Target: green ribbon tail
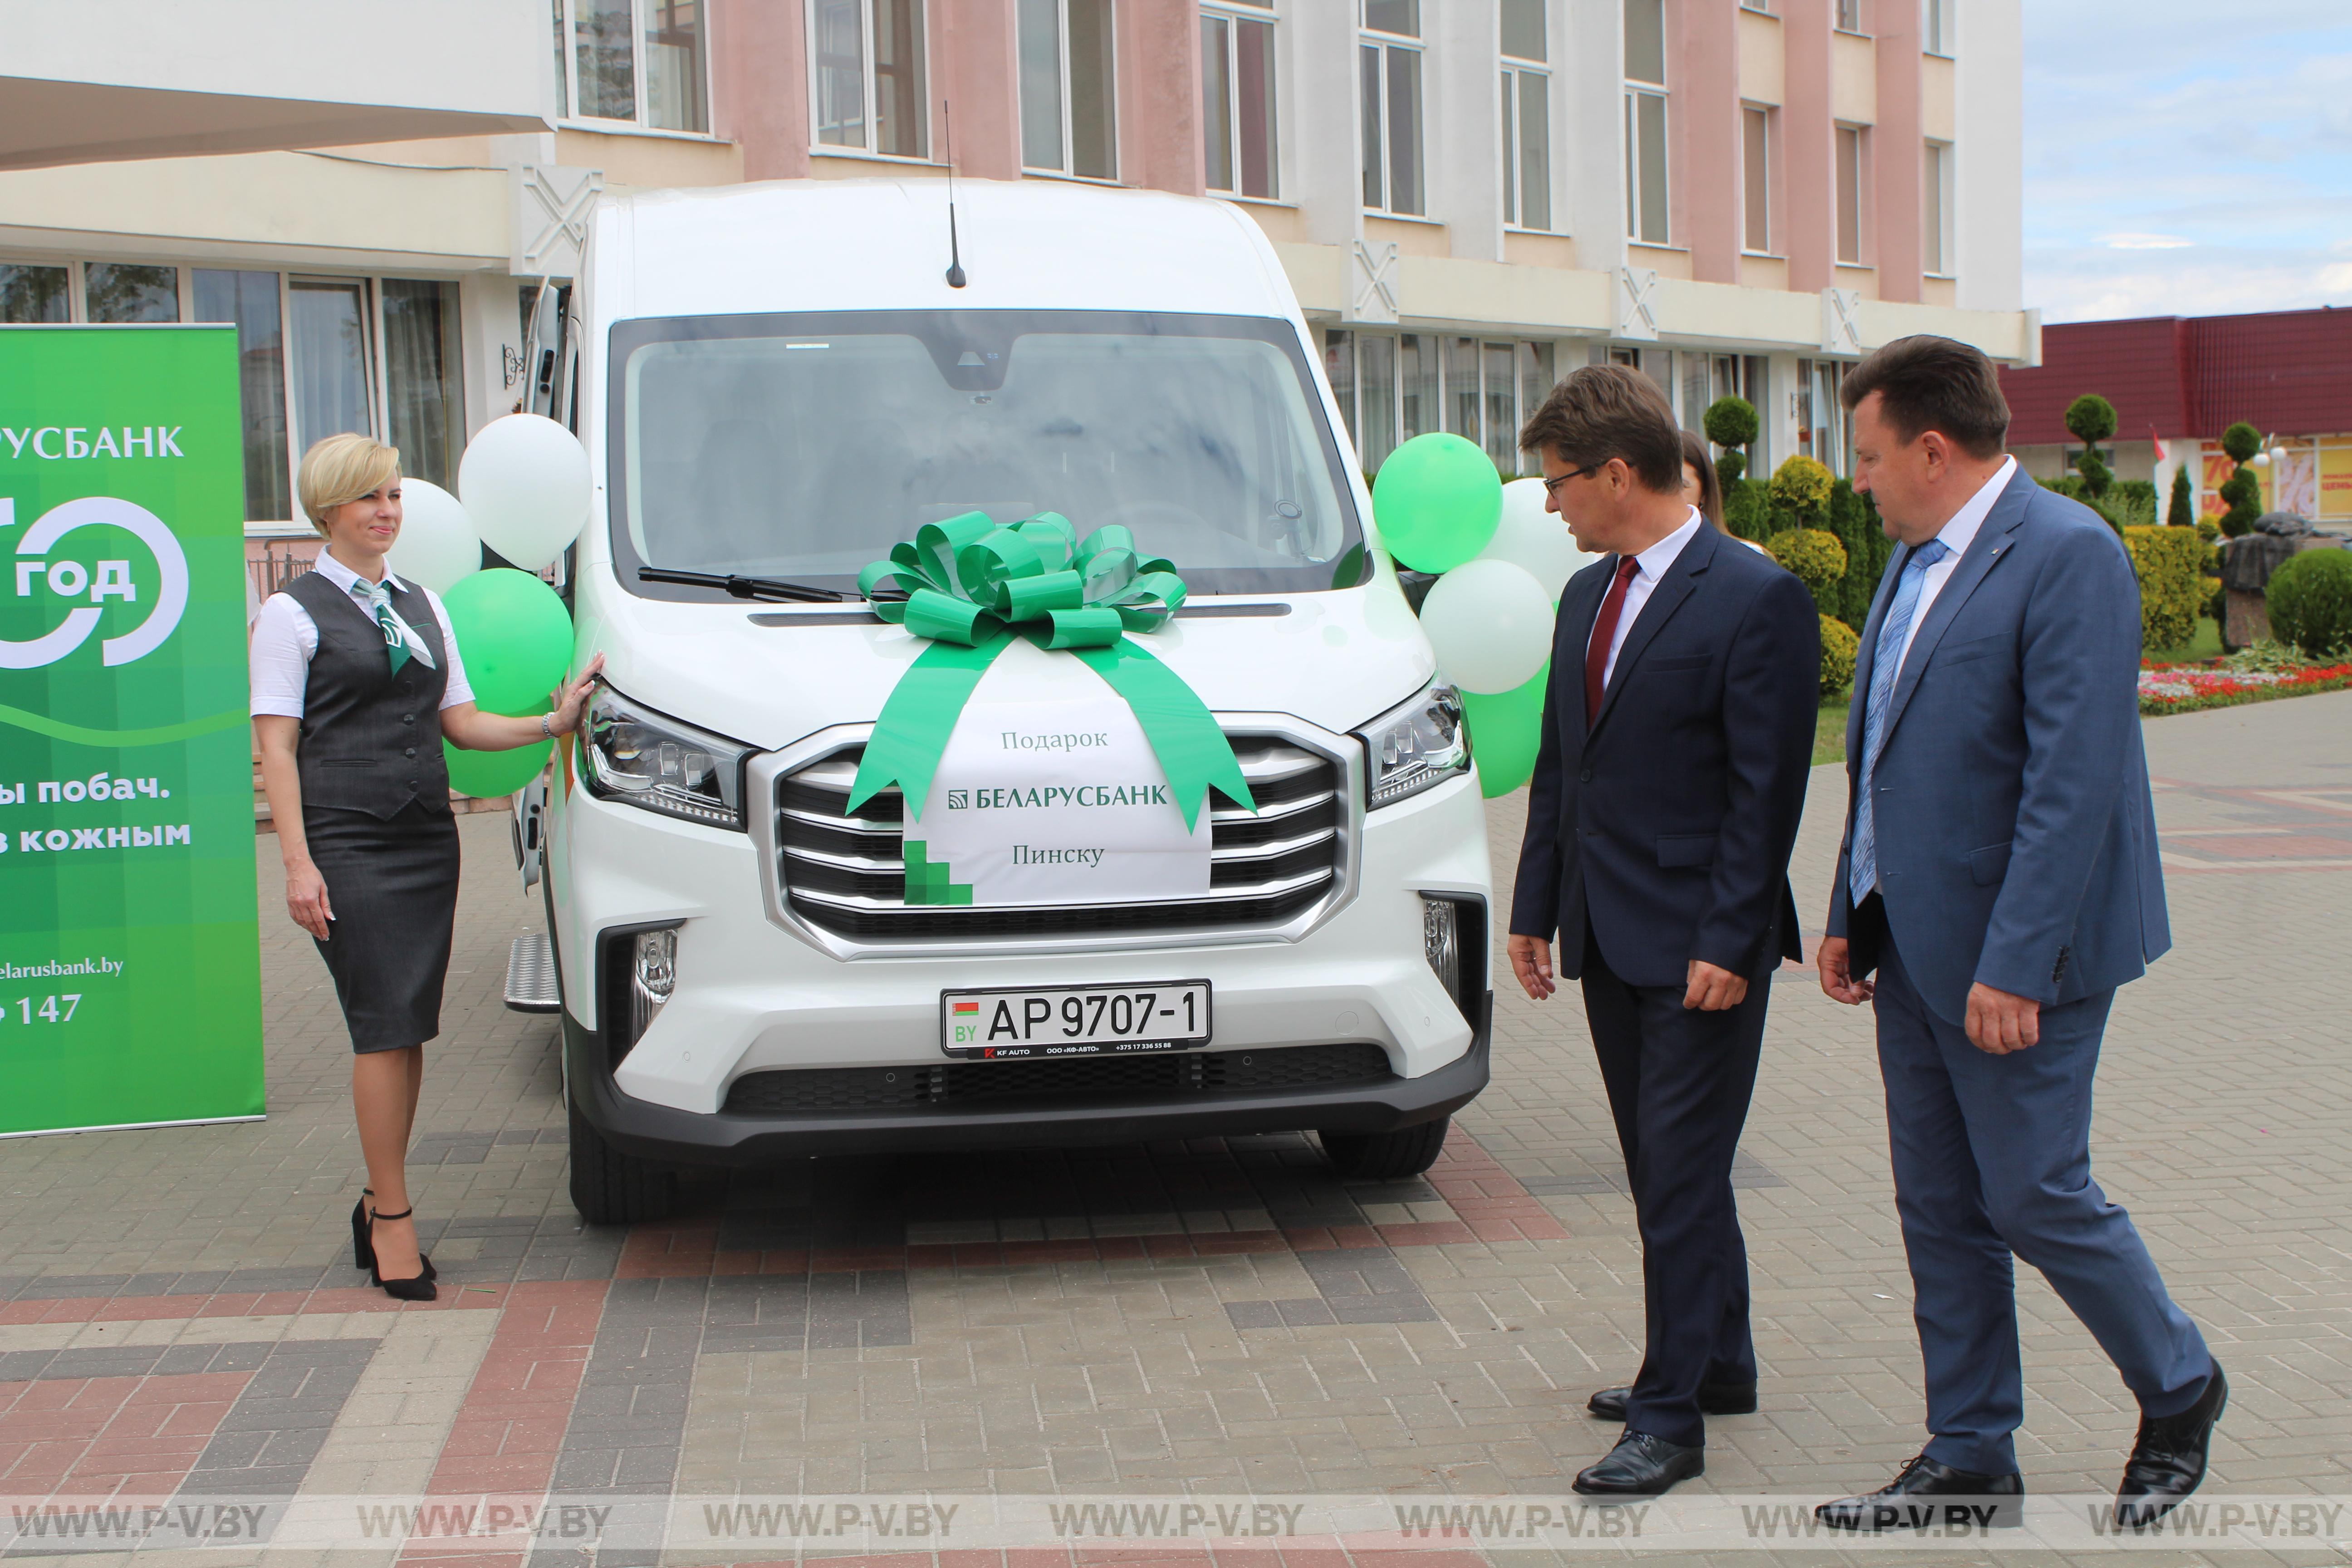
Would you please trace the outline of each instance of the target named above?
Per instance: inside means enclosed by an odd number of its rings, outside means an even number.
[[[1231,745],[1211,712],[1181,678],[1134,640],[1124,637],[1109,647],[1067,649],[1091,668],[1129,705],[1168,777],[1189,831],[1193,829],[1208,789],[1213,785],[1253,813],[1257,809]]]
[[[906,801],[906,820],[918,821],[938,764],[967,700],[993,659],[1011,643],[1011,633],[999,632],[972,647],[940,641],[930,642],[894,687],[877,721],[863,755],[847,803],[850,813],[894,782],[899,785]]]
[[[100,748],[126,748],[181,742],[224,731],[247,721],[249,717],[242,708],[171,725],[118,731],[108,731],[80,726],[10,706],[0,706],[0,724],[21,729],[69,743]]]

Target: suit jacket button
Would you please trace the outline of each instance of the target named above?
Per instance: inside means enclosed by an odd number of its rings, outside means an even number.
[[[1593,775],[1591,770],[1584,769],[1579,774],[1580,782],[1586,783],[1591,782]]]
[[[412,714],[404,714],[402,721],[404,724],[413,724],[415,717]]]
[[[415,747],[405,748],[404,755],[413,758],[416,753]]]

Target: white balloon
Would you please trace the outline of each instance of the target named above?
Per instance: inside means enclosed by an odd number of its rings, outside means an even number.
[[[388,568],[404,581],[419,584],[444,594],[458,581],[481,568],[481,541],[459,500],[443,489],[422,479],[403,478],[403,521],[399,534],[386,559]]]
[[[461,458],[459,480],[466,509],[483,542],[512,565],[535,574],[553,563],[577,537],[586,519],[593,487],[587,454],[576,437],[556,422],[534,414],[512,414],[492,421],[473,437]]]
[[[1508,561],[1475,559],[1443,574],[1430,588],[1421,609],[1421,622],[1444,673],[1465,690],[1489,695],[1513,690],[1536,676],[1551,652],[1555,609],[1542,584],[1528,570]]]
[[[1504,485],[1501,516],[1494,538],[1477,559],[1505,561],[1520,566],[1535,577],[1553,602],[1558,600],[1574,572],[1600,557],[1581,550],[1570,531],[1565,518],[1545,511],[1546,497],[1541,479],[1527,478]]]

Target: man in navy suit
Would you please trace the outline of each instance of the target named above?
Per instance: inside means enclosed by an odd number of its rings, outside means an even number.
[[[1819,616],[1805,588],[1776,562],[1712,530],[1684,500],[1680,431],[1656,387],[1635,371],[1610,364],[1579,370],[1558,385],[1521,434],[1521,447],[1539,455],[1549,500],[1583,548],[1607,557],[1572,578],[1563,593],[1507,943],[1515,974],[1538,1002],[1555,990],[1550,939],[1559,933],[1559,973],[1578,980],[1632,1186],[1643,1255],[1646,1346],[1635,1382],[1593,1394],[1591,1412],[1626,1424],[1618,1446],[1573,1482],[1582,1494],[1652,1496],[1704,1469],[1705,1415],[1757,1408],[1746,1258],[1730,1186],[1731,1162],[1753,1089],[1772,971],[1801,952],[1787,869],[1802,810],[1818,705]]]
[[[1930,1442],[1885,1489],[1821,1507],[1827,1524],[1862,1530],[1915,1526],[1961,1498],[1993,1500],[2001,1522],[2013,1522],[2022,1491],[2012,1438],[2023,1410],[2011,1254],[2037,1267],[2113,1360],[2144,1413],[2115,1510],[2126,1528],[2155,1521],[2201,1480],[2227,1384],[2198,1331],[2170,1299],[2133,1224],[2090,1176],[2088,1140],[2094,1072],[2115,991],[2170,946],[2137,698],[2141,625],[2136,574],[2119,539],[2099,516],[2032,481],[2002,449],[2010,416],[1992,365],[1972,346],[1916,336],[1885,345],[1848,374],[1841,397],[1852,413],[1856,489],[1874,495],[1895,552],[1864,632],[1848,733],[1850,816],[1818,963],[1823,991],[1843,1004],[1874,1000],[1895,1184],[1925,1361]]]

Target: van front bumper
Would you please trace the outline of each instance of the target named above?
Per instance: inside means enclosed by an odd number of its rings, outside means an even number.
[[[1488,1084],[1492,993],[1486,992],[1468,1047],[1459,1058],[1421,1076],[1325,1087],[1161,1096],[1043,1098],[1031,1101],[992,1099],[978,1106],[944,1105],[877,1111],[760,1114],[690,1112],[625,1095],[614,1083],[604,1036],[564,1016],[566,1073],[573,1103],[608,1142],[625,1154],[668,1163],[754,1167],[807,1156],[1020,1147],[1070,1147],[1303,1130],[1375,1134],[1450,1116]]]

